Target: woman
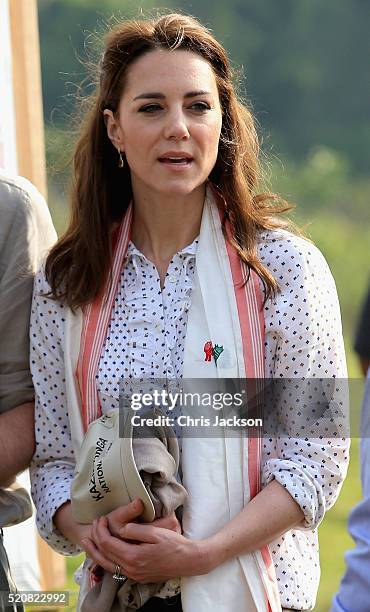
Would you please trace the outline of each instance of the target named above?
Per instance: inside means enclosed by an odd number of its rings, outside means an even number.
[[[177,378],[329,378],[346,376],[339,310],[334,283],[324,259],[314,246],[284,229],[286,224],[276,216],[288,208],[273,195],[258,193],[258,144],[252,114],[237,98],[226,53],[210,32],[192,17],[170,14],[151,21],[123,22],[108,34],[100,69],[100,80],[76,149],[71,225],[54,248],[36,280],[31,335],[33,376],[37,397],[36,452],[33,465],[33,492],[41,534],[56,550],[71,555],[82,549],[107,572],[121,572],[140,583],[168,581],[166,590],[142,609],[165,609],[168,602],[181,609],[176,578],[181,575],[181,601],[185,611],[313,609],[319,578],[317,526],[337,496],[346,470],[348,447],[344,439],[301,438],[290,408],[280,416],[290,428],[290,436],[257,440],[241,429],[237,437],[205,441],[189,438],[183,440],[182,469],[190,500],[184,509],[182,536],[173,518],[152,526],[134,523],[142,510],[139,499],[90,525],[77,524],[70,513],[70,488],[75,462],[69,413],[81,410],[84,426],[118,404],[119,380],[161,378],[170,381]]]

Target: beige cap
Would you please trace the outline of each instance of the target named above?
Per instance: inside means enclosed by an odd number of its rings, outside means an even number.
[[[130,418],[126,419],[124,426],[124,437],[119,438],[119,410],[112,410],[89,425],[81,448],[71,489],[71,503],[73,516],[76,521],[82,523],[91,523],[96,518],[108,513],[122,505],[127,505],[136,498],[140,498],[144,505],[144,511],[142,517],[145,522],[152,522],[155,517],[155,511],[153,503],[147,490],[143,483],[135,463],[132,440],[133,427]]]

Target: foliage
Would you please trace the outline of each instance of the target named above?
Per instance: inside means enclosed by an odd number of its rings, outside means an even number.
[[[370,159],[370,127],[368,103],[370,92],[369,66],[370,58],[370,39],[368,35],[368,24],[370,20],[370,3],[363,0],[349,0],[339,3],[334,0],[285,0],[281,3],[274,0],[231,0],[227,2],[203,0],[167,0],[166,6],[192,13],[213,29],[215,33],[229,50],[235,64],[243,67],[246,74],[247,95],[261,124],[267,148],[273,153],[302,161],[317,143],[340,153],[346,160],[349,172],[364,173],[368,171]],[[88,33],[99,29],[110,16],[127,16],[138,15],[141,9],[147,11],[159,5],[152,0],[39,0],[39,14],[45,113],[46,120],[64,124],[72,108],[71,101],[86,72],[78,59],[86,56],[84,40],[92,40]]]
[[[354,223],[370,224],[370,209],[368,205],[370,198],[370,177],[351,177],[349,162],[344,155],[321,145],[316,145],[308,154],[305,159],[299,161],[287,159],[280,161],[273,158],[269,168],[269,174],[278,190],[288,199],[299,203],[299,207],[316,214],[322,210],[334,216],[348,216]]]

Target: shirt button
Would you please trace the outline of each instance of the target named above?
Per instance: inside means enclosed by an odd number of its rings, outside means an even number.
[[[161,331],[162,329],[162,325],[159,323],[158,322],[155,326],[155,328],[157,331]]]
[[[177,281],[177,277],[173,275],[172,275],[170,276],[169,277],[169,282],[174,283]]]

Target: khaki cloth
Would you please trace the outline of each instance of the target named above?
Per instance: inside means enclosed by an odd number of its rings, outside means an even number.
[[[33,277],[48,249],[56,241],[56,235],[48,208],[42,196],[30,182],[20,177],[11,177],[0,170],[0,414],[34,399],[34,394],[29,367],[29,323],[33,283]],[[27,492],[14,483],[9,489],[0,489],[0,527],[12,525],[24,520],[32,514],[31,504]]]

